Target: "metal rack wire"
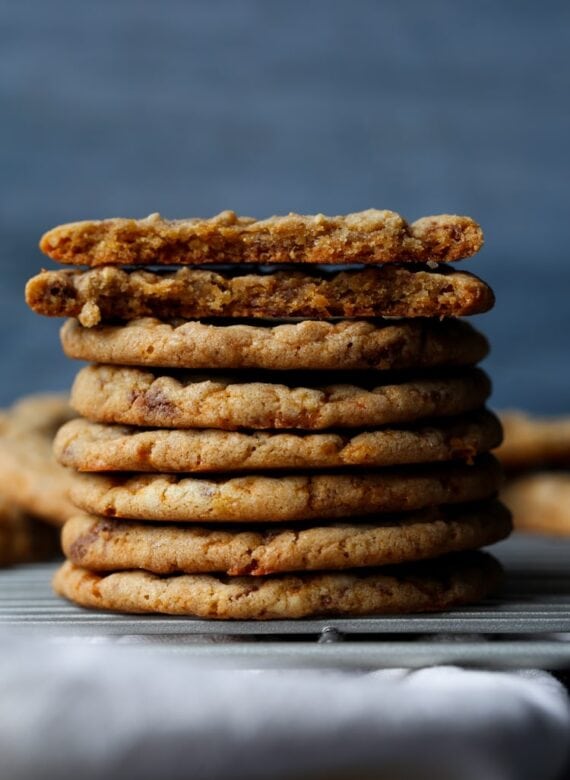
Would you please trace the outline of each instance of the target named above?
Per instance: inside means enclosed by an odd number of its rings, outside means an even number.
[[[80,609],[55,596],[49,587],[54,565],[33,565],[13,568],[0,573],[0,626],[55,641],[111,641],[123,644],[135,642],[145,648],[160,648],[162,652],[184,653],[193,657],[205,655],[222,663],[252,666],[419,666],[436,663],[451,663],[504,667],[536,666],[555,669],[570,666],[570,542],[520,536],[516,536],[492,549],[507,569],[507,585],[504,593],[483,603],[441,614],[352,618],[224,622],[165,616],[128,616]]]

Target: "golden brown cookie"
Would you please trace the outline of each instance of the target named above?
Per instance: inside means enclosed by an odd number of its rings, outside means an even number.
[[[475,410],[484,404],[490,392],[490,381],[480,369],[466,369],[436,378],[420,378],[388,384],[375,374],[296,374],[289,372],[282,374],[285,385],[266,381],[267,376],[241,373],[229,375],[171,373],[110,366],[89,366],[78,372],[73,385],[70,401],[74,409],[91,421],[166,428],[269,429],[306,429],[374,427],[399,423],[412,423],[423,418],[451,416]]]
[[[494,543],[507,536],[511,530],[510,514],[500,503],[490,501],[480,504],[455,507],[437,507],[401,515],[392,515],[374,522],[328,524],[315,527],[297,526],[267,530],[180,526],[105,519],[83,515],[70,519],[63,528],[62,541],[65,554],[76,565],[96,571],[142,569],[158,574],[224,572],[233,575],[262,575],[291,571],[326,570],[387,565],[435,557],[452,552],[474,549]]]
[[[147,429],[99,424],[80,418],[68,422],[59,430],[54,443],[54,452],[60,463],[80,471],[185,472],[231,472],[276,469],[310,469],[355,466],[376,467],[451,460],[472,460],[476,455],[496,447],[501,439],[501,428],[497,418],[485,409],[463,417],[436,421],[426,425],[361,432],[307,434],[290,432],[276,433],[219,431],[214,429],[200,430],[185,430]]]
[[[570,532],[570,472],[538,472],[521,476],[508,481],[501,492],[501,497],[513,513],[513,519],[516,529],[537,533],[569,536]]]
[[[76,474],[71,482],[70,497],[79,508],[91,514],[103,516],[178,522],[280,522],[353,517],[376,513],[405,511],[443,504],[476,501],[495,496],[501,482],[501,472],[498,462],[489,454],[477,459],[473,465],[455,463],[404,467],[361,473],[319,473],[315,474],[202,478],[168,474],[106,476],[98,474]]]
[[[60,550],[58,535],[56,530],[27,516],[4,496],[0,494],[0,566],[5,566],[47,560],[56,556]]]
[[[140,571],[129,571],[101,575],[76,566],[67,560],[56,574],[53,584],[57,593],[83,606],[130,613],[157,613],[217,619],[259,620],[300,618],[323,615],[359,615],[443,611],[460,604],[478,601],[500,585],[502,570],[497,561],[484,552],[456,553],[433,561],[354,572],[269,576],[264,578],[215,576],[206,574],[162,576]]]
[[[219,272],[186,268],[171,272],[157,272],[142,270],[126,270],[110,267],[82,271],[72,270],[44,271],[29,280],[26,286],[26,302],[36,313],[58,317],[77,317],[84,326],[91,327],[103,322],[151,317],[162,319],[224,317],[260,318],[401,317],[432,317],[461,316],[488,311],[494,304],[493,292],[480,278],[465,272],[452,272],[447,269],[425,271],[397,266],[337,272],[280,271],[272,273]]]
[[[111,264],[131,265],[223,263],[362,263],[452,261],[473,255],[484,244],[481,228],[469,217],[450,215],[429,216],[409,224],[396,212],[370,209],[362,212],[332,217],[321,215],[307,216],[292,214],[260,220],[237,216],[233,211],[225,211],[212,218],[165,220],[158,213],[139,220],[118,218],[99,221],[86,221],[62,225],[51,230],[42,237],[40,244],[42,251],[60,262],[94,266]]]
[[[145,318],[118,325],[85,328],[75,319],[68,320],[62,327],[61,340],[66,355],[76,359],[110,364],[195,369],[228,369],[251,368],[277,370],[297,370],[368,369],[387,370],[416,369],[440,366],[457,366],[474,365],[488,354],[488,341],[466,322],[455,320],[412,320],[381,322],[351,321],[329,322],[312,320],[285,324],[236,324],[220,325],[195,321],[171,322]]]
[[[540,417],[517,411],[501,412],[505,435],[502,446],[497,450],[497,456],[508,470],[523,470],[548,465],[570,465],[570,416]]]
[[[55,525],[61,525],[75,511],[68,499],[69,473],[55,461],[52,452],[52,441],[58,427],[73,416],[65,397],[57,395],[37,395],[23,399],[6,412],[0,421],[0,492],[12,503],[26,512]]]

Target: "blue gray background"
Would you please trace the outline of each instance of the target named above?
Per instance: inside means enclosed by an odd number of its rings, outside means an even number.
[[[494,352],[487,365],[495,380],[495,404],[552,412],[569,411],[570,276],[568,198],[570,126],[570,3],[561,2],[421,0],[189,1],[103,0],[94,4],[72,0],[0,0],[0,125],[1,249],[0,302],[2,363],[1,404],[25,392],[67,387],[77,367],[62,357],[57,338],[58,323],[28,313],[23,302],[24,281],[42,266],[52,266],[36,249],[39,234],[59,222],[116,215],[143,216],[155,210],[167,216],[210,215],[228,207],[258,217],[287,211],[341,213],[373,206],[398,210],[411,219],[428,213],[453,212],[474,215],[486,229],[486,247],[465,266],[487,279],[497,291],[497,308],[477,322],[493,340]]]

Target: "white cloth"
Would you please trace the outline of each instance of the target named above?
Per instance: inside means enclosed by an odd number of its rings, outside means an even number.
[[[3,641],[0,653],[0,777],[4,780],[85,780],[122,778],[179,780],[283,778],[365,778],[461,780],[555,780],[565,762],[570,726],[570,712],[566,693],[554,678],[543,672],[507,673],[468,671],[452,667],[368,672],[266,671],[216,669],[181,656],[118,646],[54,645]]]

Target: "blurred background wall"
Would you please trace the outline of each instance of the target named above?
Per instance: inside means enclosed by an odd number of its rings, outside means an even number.
[[[487,364],[495,379],[494,404],[554,412],[570,409],[570,273],[568,208],[570,139],[570,3],[564,2],[417,0],[217,0],[115,0],[88,3],[75,0],[0,0],[0,173],[1,215],[0,334],[3,361],[0,404],[32,390],[66,388],[77,367],[62,357],[57,340],[58,323],[28,313],[23,302],[24,281],[41,267],[53,266],[36,248],[41,232],[64,221],[120,215],[143,216],[156,210],[169,217],[213,214],[228,207],[255,217],[290,211],[340,213],[372,207],[395,209],[412,219],[428,213],[451,212],[473,215],[484,225],[487,242],[482,254],[463,266],[485,277],[497,289],[497,309],[477,323],[493,339],[494,352]]]

